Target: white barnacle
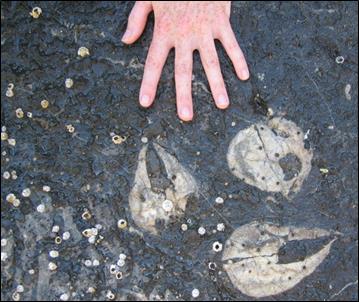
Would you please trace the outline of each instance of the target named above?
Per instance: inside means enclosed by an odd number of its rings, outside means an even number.
[[[72,79],[71,78],[67,78],[65,81],[65,87],[69,89],[70,87],[71,89],[74,83]]]
[[[14,91],[13,93],[14,85],[13,83],[9,83],[7,88],[6,95],[6,96],[10,98],[14,96]]]
[[[16,144],[16,140],[14,138],[10,138],[9,137],[8,142],[10,146],[15,146]]]
[[[10,203],[12,203],[16,200],[16,196],[12,193],[8,194],[6,197],[6,201]]]
[[[91,260],[90,259],[86,259],[84,263],[86,267],[91,267],[93,264]]]
[[[85,57],[90,55],[90,53],[88,49],[88,48],[82,46],[82,47],[79,48],[77,53],[79,53],[77,54],[81,57]]]
[[[73,133],[75,130],[74,126],[70,125],[72,124],[67,124],[69,125],[66,125],[66,128],[69,133]]]
[[[8,257],[8,254],[5,252],[1,252],[1,261],[6,261]]]
[[[63,239],[59,236],[58,235],[55,239],[55,244],[59,244],[57,245],[61,244],[62,240]]]
[[[113,135],[112,138],[113,143],[116,144],[121,144],[125,141],[126,141],[127,138],[124,136],[117,135]]]
[[[167,200],[164,200],[162,204],[162,208],[167,212],[170,212],[173,208],[173,202],[171,200],[165,199]]]
[[[88,238],[88,242],[91,244],[94,244],[96,241],[96,236],[91,236]]]
[[[12,295],[12,299],[15,301],[20,301],[21,295],[20,297],[20,292],[19,294],[16,290]]]
[[[106,295],[107,298],[111,300],[115,299],[115,296],[113,292],[109,290]]]
[[[126,260],[127,256],[125,254],[121,253],[119,256],[119,259]]]
[[[85,210],[82,214],[82,218],[83,220],[87,220],[91,219],[92,216],[90,212],[86,209]]]
[[[123,273],[119,271],[119,273],[118,271],[115,275],[117,280],[118,279],[119,280],[123,278]]]
[[[52,250],[49,252],[49,256],[52,258],[57,258],[59,256],[59,252],[56,250]]]
[[[117,261],[117,265],[120,267],[123,267],[125,264],[125,260],[124,259],[120,259]]]
[[[45,211],[45,205],[43,204],[39,204],[36,209],[38,213],[39,212],[40,213],[44,213]]]
[[[93,266],[99,266],[100,262],[98,261],[100,260],[94,259],[92,263]]]
[[[56,270],[57,269],[57,265],[53,262],[49,262],[48,267],[49,270],[52,271]]]
[[[217,241],[213,243],[212,247],[213,251],[218,252],[220,252],[221,251],[223,246],[222,243],[221,243]]]
[[[67,240],[71,237],[71,236],[70,232],[67,231],[63,233],[62,238],[62,239],[66,241]]]
[[[16,117],[19,118],[23,118],[24,117],[24,113],[22,109],[23,108],[17,108],[15,112],[16,113]]]
[[[24,286],[20,284],[16,287],[16,291],[19,293],[23,293],[24,291]]]
[[[42,9],[39,7],[34,7],[30,13],[29,14],[35,19],[39,18],[42,13]]]
[[[183,231],[187,231],[188,229],[188,225],[186,224],[182,224],[181,227],[182,232]]]
[[[141,142],[145,144],[146,143],[148,143],[148,138],[146,137],[142,137],[141,140]]]
[[[4,131],[2,132],[1,133],[1,141],[5,141],[8,140],[8,134]]]
[[[217,224],[217,231],[224,231],[225,227],[224,223],[221,223]]]
[[[31,190],[29,188],[25,188],[22,192],[22,196],[25,197],[29,197],[31,194]]]
[[[206,229],[203,227],[199,227],[198,232],[199,235],[204,235],[206,233]]]
[[[87,293],[94,294],[96,291],[97,290],[93,287],[89,287],[87,290]]]
[[[216,263],[212,262],[209,262],[208,267],[210,270],[215,270],[217,266]]]
[[[195,287],[192,291],[192,296],[193,298],[197,298],[200,294],[199,290],[196,288]]]
[[[52,232],[55,233],[59,232],[60,228],[58,225],[54,225],[52,228]]]
[[[3,247],[7,245],[7,239],[3,238],[2,240],[1,238],[1,246]]]
[[[42,189],[43,189],[44,192],[50,192],[51,189],[50,186],[46,185],[44,185]]]
[[[6,170],[3,174],[3,178],[5,179],[9,179],[10,177],[10,173],[7,171]]]
[[[116,265],[112,264],[111,266],[110,264],[110,272],[111,274],[115,274],[117,272],[117,268]]]
[[[67,293],[63,293],[62,295],[61,293],[60,300],[63,301],[68,301],[69,299],[69,295]]]
[[[19,199],[15,199],[13,203],[14,208],[15,207],[19,207],[20,205],[20,200]]]
[[[337,64],[343,64],[345,60],[343,56],[337,56],[335,60]]]
[[[125,229],[127,227],[127,223],[126,220],[123,219],[119,219],[117,223],[118,228],[123,229]]]
[[[216,203],[219,204],[223,204],[224,203],[224,199],[221,197],[217,197],[215,200]]]
[[[48,108],[49,104],[49,101],[45,99],[40,102],[42,103],[40,103],[42,108],[44,109]]]

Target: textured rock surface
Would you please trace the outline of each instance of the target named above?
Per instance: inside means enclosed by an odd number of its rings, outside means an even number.
[[[147,298],[192,299],[192,289],[198,288],[202,299],[233,300],[251,299],[233,286],[221,263],[222,253],[212,251],[213,241],[225,242],[236,228],[256,220],[310,228],[315,227],[344,233],[332,245],[330,253],[314,272],[293,288],[270,299],[275,300],[319,300],[328,299],[357,300],[358,252],[358,175],[357,168],[358,126],[357,45],[358,11],[356,2],[254,2],[233,2],[231,22],[250,66],[252,78],[244,84],[236,78],[230,62],[219,43],[217,48],[231,103],[226,112],[215,109],[198,55],[194,54],[194,73],[193,90],[196,117],[193,123],[183,124],[177,119],[173,75],[173,51],[169,57],[163,72],[154,106],[147,111],[138,106],[138,95],[146,54],[152,37],[153,15],[141,39],[134,46],[124,46],[120,41],[132,3],[118,2],[65,3],[61,2],[1,2],[1,126],[6,126],[9,137],[16,139],[16,146],[1,141],[1,172],[16,170],[17,179],[1,179],[1,239],[7,239],[7,260],[2,262],[1,285],[1,300],[9,300],[19,284],[24,285],[21,300],[42,299],[58,300],[64,292],[77,300],[103,300],[110,289],[118,299],[143,299]],[[258,122],[265,122],[268,108],[272,109],[275,115],[294,122],[308,138],[304,142],[313,149],[312,169],[301,189],[289,203],[280,193],[268,193],[240,181],[229,170],[226,159],[229,143],[238,132]],[[143,136],[166,147],[191,174],[199,185],[200,196],[197,202],[188,202],[185,213],[178,223],[168,224],[159,238],[138,230],[131,218],[128,199],[133,183]],[[91,244],[80,232],[98,224],[103,225],[98,235],[104,237],[97,245]],[[127,254],[125,265],[120,267],[122,280],[110,274],[110,265],[117,262],[120,253]],[[56,234],[51,232],[52,225],[59,225],[59,236],[68,230],[72,236],[57,246],[54,242]],[[305,244],[294,245],[290,250],[303,257],[311,253]],[[14,193],[22,202],[17,208],[5,201],[8,193]],[[28,14],[34,6],[42,6],[42,15],[35,20]],[[128,138],[118,146],[112,142],[111,132]],[[76,54],[81,46],[88,48],[90,55],[82,58]],[[5,97],[8,83],[14,83],[14,97]],[[117,229],[118,219],[126,219],[128,227],[122,230]],[[86,208],[92,213],[91,219],[85,220],[80,217]],[[213,233],[218,223],[225,223],[225,231]],[[47,265],[51,261],[57,264],[57,272],[50,272]],[[100,261],[99,266],[85,266],[85,260]],[[25,115],[22,119],[16,118],[16,108],[22,108]],[[49,258],[48,252],[59,249],[59,258]],[[31,188],[31,197],[21,197],[24,188]],[[66,78],[73,78],[73,88],[65,88]],[[201,225],[208,231],[202,237],[196,232]],[[155,171],[158,164],[154,155],[150,168]],[[42,108],[40,102],[45,99],[49,101],[48,109]],[[216,262],[216,270],[208,269],[208,262]],[[41,203],[46,207],[43,213],[35,211]],[[224,204],[214,203],[217,196],[224,198]],[[343,56],[344,62],[337,65],[336,56]],[[44,184],[52,187],[50,192],[42,191]],[[183,233],[180,227],[185,222],[189,229]],[[65,125],[72,125],[75,131],[71,134]],[[285,249],[282,256],[291,256]],[[324,167],[329,173],[320,173]]]

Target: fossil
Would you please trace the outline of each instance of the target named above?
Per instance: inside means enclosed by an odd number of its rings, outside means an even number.
[[[316,269],[329,253],[331,246],[336,239],[334,238],[316,253],[307,257],[303,260],[289,263],[279,263],[279,249],[289,241],[311,239],[315,239],[338,234],[333,232],[317,228],[310,229],[306,228],[288,227],[283,227],[267,223],[252,222],[236,229],[226,243],[222,258],[225,263],[223,266],[234,286],[246,295],[259,298],[278,294],[292,288],[296,285],[304,278],[310,275]]]
[[[273,118],[266,124],[262,123],[258,123],[247,128],[239,132],[233,139],[230,144],[227,156],[228,165],[233,174],[244,181],[248,184],[255,186],[264,191],[273,192],[281,192],[284,196],[288,197],[290,193],[295,193],[299,191],[305,178],[307,177],[311,169],[312,151],[304,148],[304,136],[301,130],[294,123],[283,118]],[[291,169],[295,160],[299,161],[301,167],[295,171],[292,175],[286,175],[285,166]],[[281,164],[288,159],[288,163],[284,164],[284,168]]]
[[[160,158],[163,162],[168,178],[172,184],[162,192],[154,192],[147,170],[146,163],[146,157],[148,145],[144,145],[139,154],[138,165],[135,176],[134,185],[129,196],[129,202],[130,208],[134,222],[140,227],[148,231],[153,234],[157,234],[156,223],[157,220],[163,220],[166,224],[171,217],[181,216],[185,210],[188,198],[191,194],[196,195],[197,191],[196,181],[186,169],[180,164],[176,158],[165,151],[165,149],[157,144],[153,144],[155,149]]]

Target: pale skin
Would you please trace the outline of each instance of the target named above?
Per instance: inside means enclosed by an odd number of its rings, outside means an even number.
[[[214,40],[220,40],[233,64],[236,73],[239,79],[246,81],[249,77],[249,70],[243,53],[237,41],[229,20],[231,5],[230,1],[137,1],[129,15],[127,29],[121,41],[127,44],[132,44],[140,37],[145,27],[149,13],[153,10],[155,21],[153,37],[147,56],[139,97],[140,104],[144,107],[150,107],[154,101],[158,84],[162,70],[170,49],[175,48],[175,77],[177,112],[181,120],[190,122],[193,118],[192,80],[193,51],[198,49],[216,106],[220,109],[226,109],[229,105],[229,99],[221,71]]]

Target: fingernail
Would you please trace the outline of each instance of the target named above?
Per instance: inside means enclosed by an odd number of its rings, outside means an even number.
[[[187,120],[191,120],[191,113],[189,109],[185,107],[183,108],[182,108],[180,112],[181,112],[181,118],[187,121]]]
[[[140,104],[145,107],[149,106],[150,104],[150,99],[148,95],[142,95],[140,99]]]
[[[121,41],[125,42],[127,40],[131,37],[131,30],[127,29],[124,34],[121,40]]]
[[[222,107],[224,107],[228,105],[229,103],[228,98],[224,95],[220,95],[217,101],[217,104]]]
[[[244,79],[245,80],[249,78],[249,73],[248,69],[243,69],[240,71],[241,79]]]

